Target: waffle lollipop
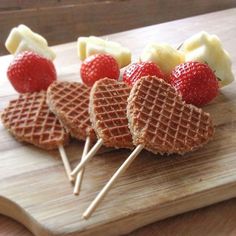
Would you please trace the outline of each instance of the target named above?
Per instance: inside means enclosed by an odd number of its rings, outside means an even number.
[[[125,171],[135,158],[144,148],[156,154],[170,154],[174,153],[181,154],[200,148],[204,144],[213,136],[214,130],[210,115],[202,110],[192,105],[186,104],[173,88],[163,80],[156,77],[144,77],[135,83],[128,98],[127,115],[129,122],[129,127],[133,138],[133,142],[136,147],[135,149],[113,176],[91,204],[84,214],[84,218],[88,218],[96,208],[99,203],[106,194],[120,175]]]
[[[47,102],[51,111],[55,114],[69,133],[74,137],[79,140],[86,140],[84,150],[82,156],[82,160],[86,154],[90,145],[90,143],[96,141],[96,136],[90,122],[89,115],[89,100],[90,88],[84,84],[76,82],[55,82],[50,85],[47,91]],[[78,194],[81,186],[84,170],[83,168],[77,176],[74,190],[74,194]]]
[[[52,112],[51,113],[46,103],[46,92],[44,91],[39,92],[22,94],[17,98],[19,99],[12,100],[2,113],[1,118],[4,125],[15,138],[20,141],[24,141],[30,143],[43,149],[50,150],[58,148],[61,155],[66,172],[71,182],[73,180],[70,175],[71,170],[70,165],[63,147],[69,140],[69,136],[59,121]]]
[[[170,154],[174,153],[181,154],[192,151],[199,148],[206,143],[207,143],[214,133],[214,130],[210,114],[205,112],[201,109],[189,104],[186,104],[173,88],[162,80],[155,77],[144,77],[140,82],[136,84],[132,90],[128,101],[127,114],[129,121],[129,125],[133,139],[134,146],[142,145],[146,149],[156,154]]]
[[[127,99],[130,93],[130,89],[125,83],[116,81],[116,80],[105,78],[96,82],[93,87],[90,94],[90,118],[94,129],[97,135],[98,139],[97,143],[93,147],[86,156],[74,170],[73,169],[72,175],[74,175],[82,169],[86,164],[96,153],[102,145],[107,147],[124,148],[133,148],[132,139],[128,126],[128,120],[126,114]]]

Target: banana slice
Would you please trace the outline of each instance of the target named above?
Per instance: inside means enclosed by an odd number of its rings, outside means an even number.
[[[115,42],[104,40],[98,37],[92,36],[89,37],[79,37],[77,43],[77,52],[80,59],[83,60],[87,57],[91,55],[105,53],[105,54],[109,54],[115,58],[116,59],[118,63],[120,68],[121,68],[131,63],[131,53],[129,49],[120,45],[120,44]]]
[[[28,51],[33,51],[39,54],[40,55],[45,57],[51,60],[55,59],[56,55],[48,46],[48,44],[45,38],[44,38],[40,35],[34,32],[29,28],[22,24],[17,27],[14,27],[11,31],[5,43],[5,45],[8,51],[12,54],[16,54],[23,51],[30,50]]]

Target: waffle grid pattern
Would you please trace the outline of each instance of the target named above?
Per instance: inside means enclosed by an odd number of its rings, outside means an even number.
[[[75,82],[55,82],[49,87],[47,95],[47,101],[51,110],[60,120],[71,135],[72,136],[80,140],[85,140],[88,135],[93,140],[97,139],[96,138],[95,134],[91,126],[89,115],[89,100],[90,88],[85,85],[81,83]]]
[[[69,137],[59,121],[52,112],[51,113],[46,103],[46,93],[45,91],[33,93],[21,94],[18,99],[10,101],[9,105],[3,112],[1,117],[4,125],[18,140],[28,142],[44,149],[56,149],[60,145],[65,145],[68,141]]]
[[[124,83],[109,79],[104,79],[97,82],[94,86],[91,92],[90,103],[90,114],[93,125],[97,133],[98,137],[102,138],[104,145],[109,147],[122,148],[132,148],[132,138],[128,126],[128,120],[126,115],[127,99],[130,92],[130,88]]]
[[[214,130],[212,125],[212,121],[210,115],[202,110],[196,107],[185,103],[172,87],[163,81],[154,77],[147,77],[139,81],[134,87],[129,98],[128,113],[130,123],[130,127],[133,135],[134,145],[142,144],[149,150],[155,153],[178,153],[182,154],[186,152],[191,151],[201,146],[208,141],[213,134]]]

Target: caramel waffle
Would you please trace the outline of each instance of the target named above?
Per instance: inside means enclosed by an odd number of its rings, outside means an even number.
[[[92,202],[83,214],[84,219],[89,218],[96,209],[102,200],[110,190],[119,177],[124,173],[142,150],[144,148],[155,153],[166,154],[178,153],[183,154],[198,148],[208,141],[212,137],[214,130],[211,118],[209,114],[200,109],[188,104],[186,104],[173,88],[163,80],[155,77],[147,76],[137,81],[131,90],[128,100],[127,115],[129,122],[129,127],[133,138],[133,142],[136,147],[120,167],[114,174]]]
[[[134,146],[143,145],[144,148],[154,153],[169,154],[176,153],[183,154],[187,152],[192,151],[200,147],[207,142],[213,136],[214,130],[210,115],[201,109],[189,104],[186,104],[178,93],[168,84],[164,80],[149,76],[150,77],[144,77],[135,84],[132,89],[128,101],[127,114],[129,122],[129,126],[132,134]]]
[[[4,125],[9,131],[12,135],[16,137],[19,141],[24,141],[35,145],[41,148],[49,150],[53,149],[57,149],[59,146],[64,145],[68,142],[69,136],[59,121],[52,112],[51,113],[46,103],[46,94],[45,90],[40,92],[21,94],[18,99],[10,101],[9,105],[3,112],[1,116],[2,121]]]
[[[130,89],[125,83],[116,81],[116,80],[105,78],[96,82],[93,87],[90,94],[90,118],[97,136],[102,140],[104,145],[108,147],[123,148],[133,148],[132,137],[129,130],[128,125],[128,120],[126,115],[127,99],[130,93]]]
[[[55,82],[49,86],[47,93],[47,101],[51,111],[56,115],[63,125],[72,136],[80,140],[84,140],[88,137],[90,137],[92,141],[96,139],[95,134],[91,126],[91,124],[88,111],[89,101],[90,88],[84,84],[76,82]]]

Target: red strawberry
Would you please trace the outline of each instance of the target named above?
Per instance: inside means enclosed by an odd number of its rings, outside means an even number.
[[[84,83],[88,85],[88,86],[92,86],[97,80],[107,77],[111,79],[113,79],[118,80],[120,72],[119,67],[117,62],[112,56],[105,54],[96,54],[86,58],[84,62],[82,63],[80,71],[81,77]]]
[[[140,79],[141,77],[150,75],[151,76],[156,76],[160,78],[164,78],[164,76],[160,69],[155,63],[151,62],[141,62],[137,63],[134,63],[128,66],[123,75],[123,81],[127,83],[129,85],[133,85],[136,81]]]
[[[217,78],[212,70],[208,65],[198,62],[186,62],[175,67],[170,76],[170,82],[173,87],[182,95],[183,99],[187,102],[195,105],[200,106],[204,105],[208,103],[217,96],[219,87]]]
[[[34,92],[42,90],[46,90],[51,83],[57,79],[55,67],[51,61],[39,55],[34,52],[28,51],[24,51],[16,56],[11,63],[8,68],[7,73],[8,78],[15,89],[18,93]]]

